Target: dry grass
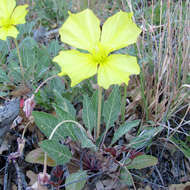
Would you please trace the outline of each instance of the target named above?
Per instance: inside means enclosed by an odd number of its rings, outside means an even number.
[[[132,10],[135,11],[142,12],[141,18],[143,31],[137,45],[142,70],[140,78],[141,96],[140,104],[143,111],[145,120],[151,120],[155,122],[163,122],[175,115],[177,110],[179,111],[180,107],[186,110],[185,115],[189,109],[188,101],[190,95],[188,86],[190,74],[190,54],[189,56],[190,48],[190,14],[189,16],[190,8],[190,2],[186,0],[186,3],[179,1],[175,3],[169,0],[165,1],[160,0],[160,25],[153,25],[153,19],[155,16],[155,4],[152,0],[152,14],[151,18],[146,18],[146,14],[141,10]],[[127,0],[128,5],[130,9],[134,9],[131,1]],[[163,3],[165,2],[167,7],[163,13]]]

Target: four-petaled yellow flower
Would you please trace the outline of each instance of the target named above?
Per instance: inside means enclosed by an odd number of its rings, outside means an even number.
[[[72,80],[71,86],[74,86],[79,83],[83,80],[88,78],[98,73],[97,81],[100,86],[106,89],[113,84],[119,84],[124,83],[128,84],[130,74],[139,74],[140,70],[139,66],[138,66],[136,57],[120,54],[110,54],[114,51],[125,47],[131,44],[135,43],[141,31],[132,20],[132,13],[128,13],[121,11],[107,19],[102,28],[102,31],[100,28],[100,21],[89,8],[83,11],[76,14],[69,13],[69,17],[60,29],[59,32],[61,36],[61,40],[66,43],[77,48],[88,51],[87,53],[83,53],[79,51],[75,50],[70,50],[60,51],[59,55],[52,59],[61,66],[62,72],[58,75],[68,75]]]
[[[21,5],[16,7],[16,1],[14,0],[0,0],[0,39],[5,41],[8,36],[16,38],[19,32],[18,31],[15,26],[16,25],[25,23],[25,17],[28,11],[28,10],[25,9],[29,6],[27,5]]]

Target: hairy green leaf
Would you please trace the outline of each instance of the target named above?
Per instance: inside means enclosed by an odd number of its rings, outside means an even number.
[[[158,159],[156,157],[149,155],[141,155],[136,157],[131,161],[133,162],[126,167],[129,169],[141,169],[149,167],[154,166],[158,163]]]
[[[60,106],[62,105],[53,104],[53,105],[55,109],[57,118],[60,121],[58,122],[62,122],[63,120],[67,121],[65,120],[70,120],[75,121],[75,116],[74,116],[69,113],[65,111],[64,112],[64,107]],[[72,140],[77,141],[77,139],[76,132],[77,128],[76,124],[70,123],[65,123],[63,128],[65,135],[66,136],[68,136],[72,138]]]
[[[9,82],[10,81],[4,69],[0,68],[0,82]]]
[[[87,175],[86,171],[79,171],[75,173],[73,173],[66,178],[66,183],[65,181],[66,186],[66,190],[81,190],[83,188],[85,184],[87,179]]]
[[[133,121],[127,122],[122,125],[118,128],[114,134],[114,136],[112,140],[111,144],[113,144],[121,137],[128,132],[134,127],[138,126],[140,122],[140,120],[135,120]]]
[[[68,148],[68,147],[65,146],[54,140],[46,140],[41,142],[40,143],[40,147],[55,161],[57,165],[63,165],[69,162],[70,160],[72,155]]]
[[[104,120],[106,124],[106,130],[107,130],[111,127],[112,127],[114,123],[118,118],[120,111],[121,104],[119,87],[117,86],[115,86],[112,91],[109,97],[105,103],[103,109],[103,114]]]
[[[90,148],[94,148],[96,147],[92,141],[88,138],[84,130],[81,130],[76,124],[69,122],[70,123],[66,123],[62,124],[65,126],[63,128],[65,136],[69,136],[73,139],[72,140],[80,142],[82,147],[84,148],[86,147]],[[75,121],[73,117],[70,113],[64,111],[61,106],[55,105],[54,103],[54,109],[55,107],[57,117],[60,122],[64,120],[70,120]]]
[[[55,100],[56,104],[60,106],[63,110],[73,116],[75,116],[72,118],[75,118],[76,114],[76,112],[72,104],[65,98],[60,94],[61,93],[56,90],[53,90],[55,96]]]
[[[130,172],[126,167],[122,167],[121,171],[120,176],[119,176],[122,183],[128,186],[132,186],[133,184],[133,179]]]
[[[26,155],[25,160],[27,162],[35,164],[35,163],[42,164],[43,166],[44,162],[44,152],[41,148],[37,148],[33,150]],[[56,166],[56,164],[54,160],[53,160],[49,157],[47,157],[47,165],[52,167]]]
[[[53,130],[59,122],[57,118],[54,116],[50,114],[43,112],[33,111],[32,114],[34,116],[35,122],[39,129],[48,137],[50,136]],[[53,137],[55,139],[59,140],[63,140],[64,136],[65,138],[65,133],[63,128],[61,127],[59,127],[56,131]]]
[[[94,111],[92,103],[90,99],[87,95],[85,95],[83,101],[83,110],[82,115],[83,121],[85,125],[85,127],[89,129],[91,131],[93,130],[96,125],[96,118],[95,109]]]
[[[163,130],[163,127],[146,127],[137,137],[133,138],[127,146],[131,148],[138,149],[146,146],[151,143],[152,138],[156,136],[157,134]]]

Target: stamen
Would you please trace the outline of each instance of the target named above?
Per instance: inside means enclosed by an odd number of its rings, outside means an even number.
[[[100,43],[100,41],[95,47],[92,53],[93,57],[94,57],[95,61],[96,62],[100,65],[104,64],[106,61],[108,55],[105,50],[104,48]]]

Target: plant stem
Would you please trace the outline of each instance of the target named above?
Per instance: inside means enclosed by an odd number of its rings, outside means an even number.
[[[44,152],[44,162],[43,175],[46,175],[47,171],[47,154],[48,153]]]
[[[16,46],[17,52],[17,53],[19,60],[20,68],[23,80],[24,85],[25,83],[24,70],[21,57],[19,48],[18,43],[15,37],[14,41]]]
[[[29,124],[31,124],[31,122],[29,121],[24,128],[24,129],[22,133],[22,138],[20,139],[24,140],[24,136],[27,128],[28,128]]]
[[[122,101],[121,110],[121,118],[122,124],[124,122],[125,118],[125,108],[126,104],[127,90],[127,86],[125,83],[123,89],[122,87],[123,91]]]
[[[102,89],[99,85],[98,90],[98,108],[97,123],[97,128],[96,139],[98,139],[100,132],[100,127],[101,117],[101,113],[102,99]]]

